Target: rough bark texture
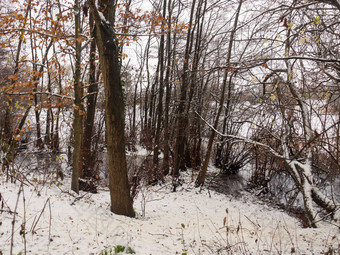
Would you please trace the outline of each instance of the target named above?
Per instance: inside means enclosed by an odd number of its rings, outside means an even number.
[[[96,7],[94,1],[90,1],[90,6],[95,18],[96,28],[96,42],[98,49],[100,62],[102,70],[102,74],[105,90],[106,127],[109,170],[109,179],[111,202],[111,209],[113,213],[134,217],[135,213],[132,206],[132,201],[128,181],[126,160],[124,131],[125,127],[124,118],[124,102],[122,86],[120,77],[119,58],[119,49],[117,39],[114,30],[114,22],[115,8],[114,1],[104,0],[100,0],[98,10]]]

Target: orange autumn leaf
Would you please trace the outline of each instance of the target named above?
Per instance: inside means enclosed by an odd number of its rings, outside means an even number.
[[[8,78],[14,81],[16,81],[18,79],[17,75],[11,75],[9,76],[8,77]]]

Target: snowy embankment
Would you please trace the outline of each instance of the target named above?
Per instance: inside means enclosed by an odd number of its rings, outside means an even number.
[[[15,216],[13,243],[13,254],[24,254],[25,244],[27,254],[99,254],[102,250],[120,245],[132,248],[136,254],[296,254],[319,254],[331,249],[338,251],[340,240],[339,230],[331,225],[323,225],[318,229],[303,229],[295,218],[290,217],[285,213],[262,204],[248,194],[244,194],[241,198],[236,199],[231,196],[205,190],[201,192],[191,184],[180,187],[176,193],[171,192],[171,184],[146,188],[142,188],[135,201],[134,206],[139,217],[133,219],[112,214],[109,210],[109,190],[99,190],[99,194],[81,193],[79,197],[69,191],[70,180],[66,179],[59,188],[55,185],[23,185],[19,197],[20,183],[12,184],[5,181],[2,175],[0,181],[1,208],[0,219],[0,254],[10,254],[12,234],[12,223]]]

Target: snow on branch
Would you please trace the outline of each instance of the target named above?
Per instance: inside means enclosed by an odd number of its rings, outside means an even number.
[[[94,15],[95,20],[101,24],[107,31],[108,32],[112,33],[114,32],[113,25],[107,20],[102,12],[98,11],[98,8],[97,8],[95,3],[94,0],[89,0],[89,5]]]

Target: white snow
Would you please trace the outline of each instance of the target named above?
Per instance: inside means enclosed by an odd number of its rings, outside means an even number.
[[[171,183],[142,189],[134,203],[135,209],[138,215],[145,213],[145,218],[139,216],[133,219],[111,213],[109,209],[109,190],[100,189],[98,194],[82,193],[78,196],[69,191],[70,180],[66,179],[59,189],[55,184],[42,186],[36,182],[33,186],[23,186],[23,191],[20,195],[14,229],[14,239],[13,254],[24,253],[24,238],[20,234],[21,226],[25,221],[27,254],[98,254],[104,249],[119,245],[131,247],[138,254],[202,254],[291,254],[294,250],[295,254],[317,254],[328,251],[330,246],[334,249],[339,249],[340,238],[339,231],[336,227],[324,223],[317,229],[303,229],[296,219],[277,209],[272,208],[255,199],[249,194],[244,194],[242,198],[235,199],[231,196],[194,188],[192,183],[180,187],[176,193],[171,192]],[[4,205],[0,214],[0,250],[4,255],[10,252],[13,214],[8,211],[14,212],[20,186],[19,180],[14,184],[5,181],[5,176],[0,176],[0,183],[1,201]],[[25,197],[25,211],[23,200],[23,193]]]
[[[107,20],[106,19],[102,12],[100,11],[97,12],[102,23],[104,25],[110,26],[110,22]]]

